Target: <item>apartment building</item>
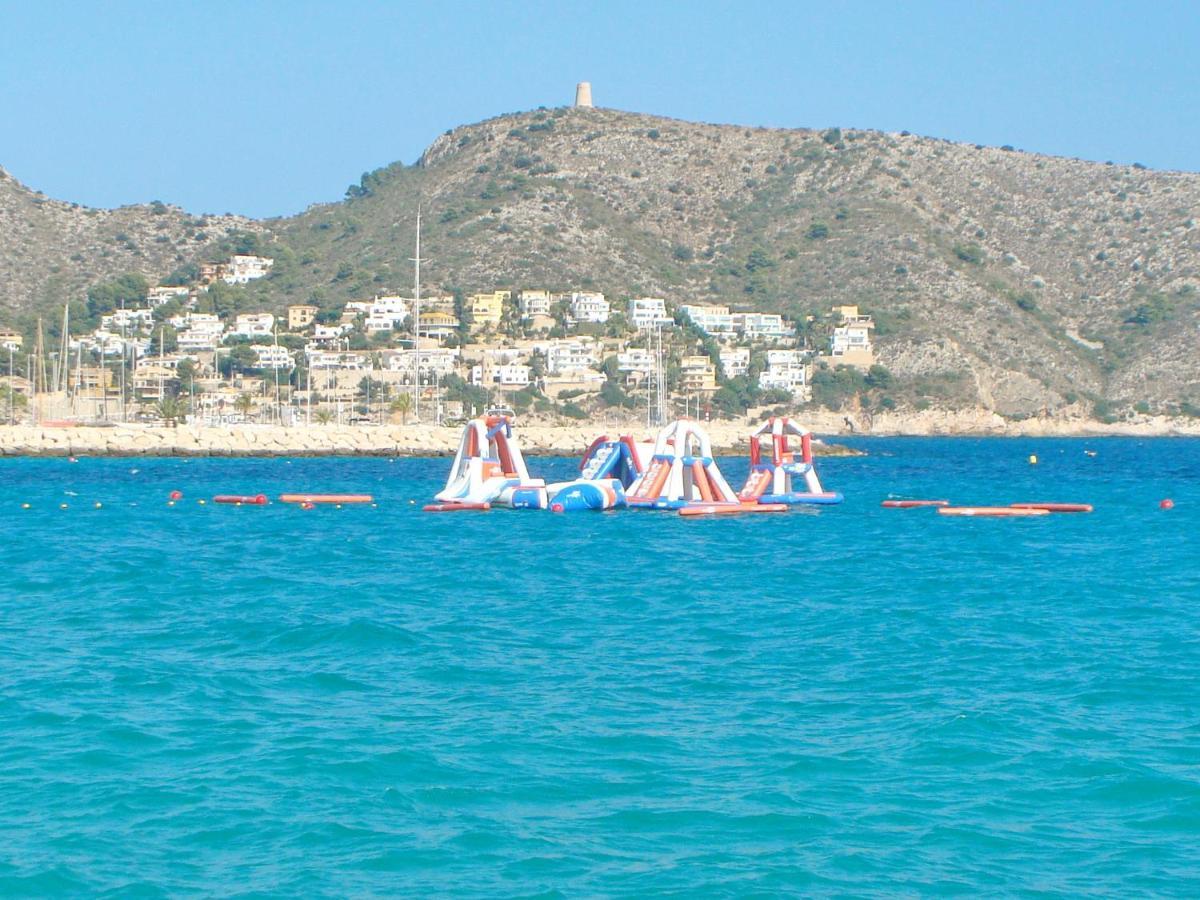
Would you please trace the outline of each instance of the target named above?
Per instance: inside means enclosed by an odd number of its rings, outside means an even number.
[[[627,319],[631,326],[637,329],[649,328],[672,325],[675,321],[667,312],[664,298],[643,297],[630,299],[628,303]]]
[[[708,356],[696,355],[682,358],[680,369],[679,385],[681,393],[710,393],[716,391],[717,387],[715,367]]]

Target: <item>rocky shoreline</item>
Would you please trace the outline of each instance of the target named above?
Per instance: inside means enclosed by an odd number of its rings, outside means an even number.
[[[52,427],[0,425],[0,456],[167,456],[232,457],[346,455],[383,456],[438,456],[454,452],[460,435],[459,427],[427,425],[349,426],[323,425],[288,427],[265,425],[164,427],[131,425]],[[1013,422],[983,411],[880,414],[866,421],[835,413],[806,414],[801,420],[819,436],[1063,436],[1200,436],[1200,421],[1186,419],[1146,418],[1113,424],[1081,419],[1031,419]],[[600,433],[647,435],[645,424],[589,422],[566,424],[527,422],[520,424],[521,443],[528,455],[579,455]],[[716,450],[742,452],[752,423],[723,421],[706,424]],[[827,455],[851,451],[826,441],[817,451]]]
[[[117,456],[271,457],[276,456],[446,456],[456,452],[462,429],[423,425],[369,427],[333,426],[287,427],[264,425],[165,428],[132,425],[116,425],[105,427],[68,427],[0,426],[0,456]],[[529,425],[519,428],[520,441],[525,455],[579,456],[603,429],[586,425],[566,426]],[[744,451],[747,426],[713,425],[708,430],[718,451]],[[826,455],[857,452],[840,446],[817,442],[817,452]],[[611,429],[612,433],[645,433],[645,429]]]

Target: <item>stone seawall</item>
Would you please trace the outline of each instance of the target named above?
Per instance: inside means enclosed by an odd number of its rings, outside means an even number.
[[[264,425],[216,427],[155,427],[135,425],[117,425],[106,427],[64,427],[0,426],[0,456],[314,456],[319,455],[432,456],[452,454],[457,448],[462,428],[419,425],[370,427],[332,426],[287,427]],[[526,454],[579,456],[603,428],[597,425],[581,424],[577,426],[526,425],[519,428],[521,444]],[[745,446],[746,425],[715,424],[708,431],[720,450]]]
[[[461,428],[411,424],[382,426],[299,426],[247,425],[218,427],[125,425],[68,427],[0,426],[0,456],[295,456],[316,455],[433,456],[450,454],[456,449]],[[798,419],[818,435],[986,435],[999,436],[1200,435],[1200,421],[1144,417],[1111,425],[1086,419],[1034,419],[1012,422],[986,411],[932,411],[851,418],[840,413],[816,412]],[[650,436],[643,423],[582,422],[572,424],[519,423],[519,435],[526,454],[579,456],[599,433]],[[705,424],[716,450],[743,453],[754,423],[721,421]]]

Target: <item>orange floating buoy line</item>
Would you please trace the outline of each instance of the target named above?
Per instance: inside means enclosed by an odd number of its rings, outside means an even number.
[[[946,507],[950,505],[949,500],[939,499],[890,499],[882,501],[881,506],[885,508],[908,509],[914,508],[937,507]]]
[[[785,503],[726,503],[698,504],[694,503],[678,509],[678,515],[687,517],[787,512],[790,507]]]
[[[1051,514],[1049,510],[1037,508],[1001,507],[977,506],[953,507],[938,507],[937,511],[939,515],[966,517],[991,517],[1006,518],[1046,516]]]
[[[372,495],[366,494],[308,494],[287,493],[279,495],[279,500],[284,503],[313,504],[351,504],[372,503],[374,499]]]
[[[1093,511],[1092,504],[1076,503],[1046,502],[1022,502],[1010,504],[1012,508],[1021,509],[1041,509],[1049,512],[1064,513],[1089,513]]]
[[[239,505],[250,505],[261,506],[266,505],[270,502],[265,494],[258,494],[256,495],[217,495],[213,497],[213,502],[220,504]]]
[[[446,502],[442,503],[429,504],[422,507],[423,512],[448,512],[471,511],[487,511],[491,509],[491,504],[488,502]]]

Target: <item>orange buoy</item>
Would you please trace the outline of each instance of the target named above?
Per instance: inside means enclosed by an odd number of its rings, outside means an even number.
[[[1050,515],[1050,511],[1043,509],[1032,509],[1008,507],[940,507],[937,511],[939,515],[970,517],[1022,517],[1045,516]]]
[[[325,503],[340,504],[369,503],[373,502],[373,496],[368,494],[297,494],[289,493],[280,495],[279,500],[285,503]]]
[[[891,508],[904,509],[928,507],[942,507],[949,506],[949,500],[893,499],[882,501],[881,506],[885,508]]]
[[[181,500],[183,497],[183,493],[178,490],[172,490],[169,495],[169,499],[175,501]]]
[[[1089,504],[1077,503],[1037,502],[1024,502],[1010,504],[1013,509],[1043,509],[1050,512],[1067,513],[1085,513],[1093,511],[1093,506]]]
[[[256,495],[217,495],[213,497],[213,502],[221,504],[244,505],[255,505],[259,506],[266,505],[270,502],[265,494],[258,494]]]
[[[1174,503],[1172,499],[1168,498],[1165,498],[1160,501],[1159,505],[1160,509],[1166,510],[1170,510],[1174,507]]]

